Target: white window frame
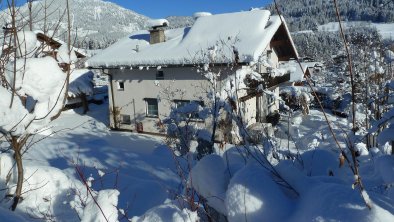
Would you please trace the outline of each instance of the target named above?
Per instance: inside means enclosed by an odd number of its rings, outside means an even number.
[[[120,120],[121,124],[131,124],[131,116],[129,115],[124,114],[120,114]]]
[[[117,81],[117,90],[120,91],[124,91],[125,86],[124,81]]]
[[[144,101],[145,99],[146,109],[146,117],[150,117],[157,118],[159,116],[159,112],[158,101],[156,98],[145,98]],[[149,106],[153,104],[149,104],[150,101],[156,101],[157,111],[157,113],[156,114],[152,114],[149,109]]]

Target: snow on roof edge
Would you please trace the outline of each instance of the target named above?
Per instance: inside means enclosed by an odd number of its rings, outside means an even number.
[[[195,36],[189,37],[191,31],[196,24],[190,28],[182,28],[182,35],[173,38],[166,42],[153,45],[150,45],[146,39],[149,36],[145,30],[137,31],[128,36],[107,48],[101,53],[94,56],[86,62],[86,66],[92,68],[112,68],[127,67],[150,66],[182,66],[196,64],[186,60],[185,51],[188,51],[192,41],[187,41],[189,45],[181,44],[188,38],[196,38]],[[246,46],[246,50],[241,48],[240,53],[245,52],[242,55],[241,60],[244,64],[252,61],[256,61],[269,44],[270,41],[282,23],[282,21],[279,16],[271,15],[269,11],[265,10],[258,10],[249,12],[238,12],[213,15],[203,19],[213,19],[216,23],[227,16],[234,21],[238,21],[242,18],[252,19],[252,25],[258,25],[258,30],[252,29],[248,23],[251,22],[242,23],[234,29],[226,25],[230,37],[238,30],[244,30],[240,32],[243,37],[248,35],[244,33],[255,32],[258,34],[257,38],[251,38],[247,37],[243,42],[247,42],[252,39],[251,47],[244,43],[240,47]],[[212,41],[213,36],[207,37],[203,35],[199,37],[199,41],[193,46],[195,49],[197,44],[203,46],[205,41]],[[286,24],[284,24],[294,51],[298,58],[298,54]],[[166,30],[166,36],[174,30]],[[164,55],[163,51],[172,53]],[[226,61],[218,61],[217,63],[226,63]],[[219,32],[217,36],[222,36]],[[162,55],[164,56],[159,56],[158,53]]]

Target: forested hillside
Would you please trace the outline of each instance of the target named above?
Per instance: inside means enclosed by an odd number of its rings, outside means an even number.
[[[319,25],[330,22],[337,21],[336,17],[334,5],[332,0],[277,0],[278,5],[281,12],[285,17],[289,25],[291,31],[314,29]],[[346,20],[352,21],[388,22],[394,22],[394,0],[343,0],[338,2],[341,16]],[[270,5],[269,7],[272,12],[276,13],[274,6]]]
[[[280,12],[285,18],[289,28],[293,35],[293,39],[301,57],[306,56],[321,60],[327,61],[342,51],[343,47],[343,42],[337,31],[326,31],[318,30],[319,25],[337,21],[335,6],[333,0],[277,0],[277,2]],[[368,37],[368,35],[379,36],[375,41],[380,41],[386,45],[391,44],[392,40],[380,38],[378,32],[374,26],[367,23],[385,23],[394,22],[394,0],[347,0],[338,2],[341,18],[345,22],[356,21],[362,21],[366,22],[357,24],[357,28],[348,29],[345,34],[350,38],[355,30],[369,30],[363,34]],[[273,4],[268,6],[272,13],[278,14]]]

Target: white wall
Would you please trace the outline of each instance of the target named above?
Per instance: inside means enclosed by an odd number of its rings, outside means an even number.
[[[165,67],[160,70],[164,72],[164,80],[156,80],[157,68],[151,68],[147,70],[146,67],[141,70],[135,68],[131,70],[127,69],[110,69],[109,72],[113,77],[112,84],[115,101],[115,106],[120,108],[120,115],[129,115],[131,120],[131,124],[121,124],[120,129],[136,130],[135,125],[136,122],[142,122],[144,131],[157,133],[161,130],[157,127],[157,123],[169,116],[171,103],[174,100],[204,100],[204,104],[208,104],[207,99],[207,93],[211,86],[209,82],[199,73],[197,72],[195,67],[185,67],[167,68]],[[244,113],[244,121],[246,125],[250,125],[256,122],[256,115],[257,111],[256,102],[256,98],[251,98],[243,103],[242,106]],[[156,118],[146,116],[146,103],[145,98],[160,98],[158,104],[159,116]],[[235,71],[228,68],[222,68],[222,79],[224,79]],[[272,50],[271,59],[274,65],[277,64],[277,54]],[[124,86],[124,90],[118,90],[118,82],[123,82]],[[239,97],[246,95],[244,90],[239,92]],[[267,109],[266,103],[262,103],[262,108]],[[110,117],[112,128],[114,123],[113,118]],[[174,93],[173,94],[163,93],[165,91]],[[270,112],[264,112],[265,115]],[[113,107],[111,102],[110,107]]]
[[[156,80],[156,75],[157,69],[153,68],[140,70],[121,70],[115,69],[110,71],[113,76],[113,88],[116,107],[121,107],[121,114],[130,115],[131,119],[131,124],[121,125],[121,128],[135,130],[135,122],[143,122],[144,131],[153,132],[158,132],[157,123],[167,117],[170,113],[171,100],[206,100],[206,90],[210,88],[209,82],[200,74],[190,67],[184,67],[182,68],[164,68],[160,69],[164,72],[164,80]],[[158,106],[159,114],[158,118],[146,117],[146,105],[145,98],[159,98]],[[117,89],[118,82],[124,81],[124,90],[122,91]]]

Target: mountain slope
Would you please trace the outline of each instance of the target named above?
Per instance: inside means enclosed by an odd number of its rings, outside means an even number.
[[[121,7],[113,3],[100,0],[70,0],[71,20],[73,35],[78,37],[77,42],[81,47],[98,48],[102,48],[107,46],[122,37],[133,31],[145,28],[149,18],[127,9]],[[43,30],[54,30],[58,29],[57,36],[61,39],[65,39],[67,27],[67,16],[65,13],[66,1],[52,0],[41,0],[33,2],[32,10],[34,29]],[[20,7],[20,13],[19,17],[24,17],[25,26],[28,16],[28,9],[27,4]],[[1,22],[5,23],[11,19],[5,11],[1,11],[0,16]]]
[[[169,22],[169,28],[178,28],[183,27],[192,26],[195,20],[192,16],[170,16],[166,18]]]
[[[80,48],[95,49],[105,48],[119,39],[134,31],[148,28],[148,22],[149,18],[133,11],[122,7],[113,3],[101,0],[70,0],[71,21],[72,27],[72,34],[76,41],[75,45]],[[58,30],[54,36],[66,41],[67,37],[67,16],[65,13],[66,1],[62,0],[38,0],[33,2],[32,14],[34,26],[33,30],[44,30],[50,33],[54,30]],[[167,18],[170,24],[170,28],[176,28],[193,25],[194,21],[193,17],[181,16],[171,16]],[[19,18],[23,18],[20,24],[28,28],[27,22],[29,13],[27,3],[19,8]],[[0,21],[3,24],[9,23],[11,19],[7,12],[4,10],[0,12]]]

